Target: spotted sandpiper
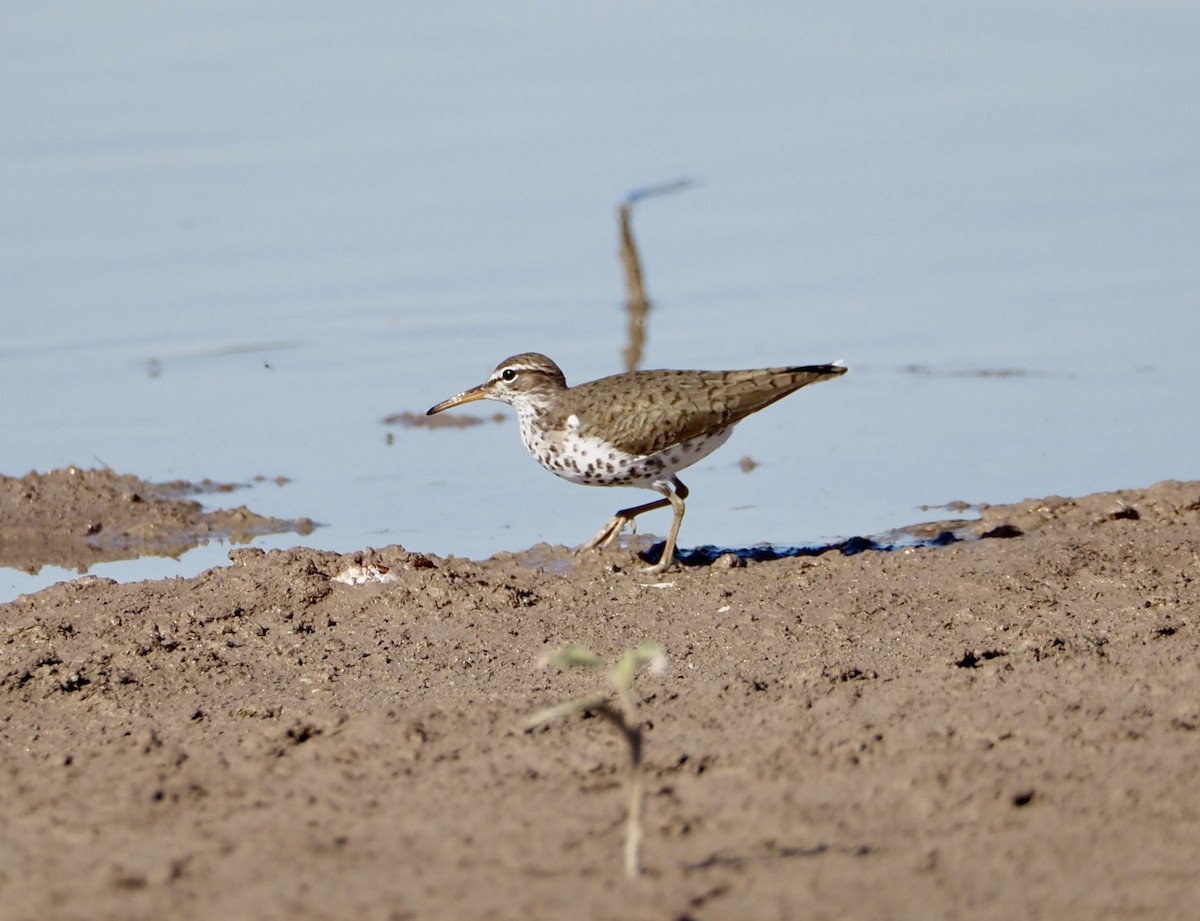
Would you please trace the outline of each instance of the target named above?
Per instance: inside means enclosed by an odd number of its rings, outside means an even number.
[[[563,372],[550,358],[537,353],[523,353],[501,361],[485,382],[431,407],[428,416],[474,400],[490,399],[508,403],[517,410],[523,444],[544,468],[571,482],[587,485],[644,487],[658,491],[664,498],[619,511],[584,548],[607,548],[639,514],[671,505],[674,513],[660,561],[646,571],[657,575],[671,566],[688,490],[675,474],[711,453],[727,440],[738,421],[809,384],[837,377],[848,371],[842,363],[737,371],[658,370],[625,372],[568,388]]]

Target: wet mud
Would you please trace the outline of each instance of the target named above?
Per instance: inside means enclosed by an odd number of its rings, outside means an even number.
[[[981,521],[947,520],[912,529],[928,543],[759,561],[726,554],[649,580],[634,549],[579,556],[556,546],[474,562],[392,547],[342,555],[310,549],[232,551],[229,563],[191,578],[121,584],[88,575],[0,606],[1,916],[16,918],[835,918],[1183,917],[1200,896],[1200,628],[1200,483],[1169,482],[1142,489],[983,508]],[[576,696],[608,692],[602,673],[545,665],[557,649],[578,642],[609,662],[645,641],[663,648],[666,669],[633,678],[633,706],[643,727],[645,796],[643,874],[628,880],[621,869],[629,756],[612,725],[582,712],[526,732],[528,716]],[[93,516],[85,496],[64,499],[54,526],[75,535]],[[111,508],[135,505],[115,480]],[[106,511],[103,531],[136,528]]]

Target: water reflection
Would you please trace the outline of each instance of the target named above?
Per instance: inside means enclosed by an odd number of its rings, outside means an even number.
[[[632,217],[634,205],[648,198],[677,192],[693,187],[696,183],[688,179],[682,179],[672,182],[633,190],[618,207],[618,218],[620,237],[619,255],[623,271],[626,292],[627,342],[621,354],[625,371],[635,371],[641,366],[646,339],[646,325],[651,306],[645,287],[641,256],[632,230]]]

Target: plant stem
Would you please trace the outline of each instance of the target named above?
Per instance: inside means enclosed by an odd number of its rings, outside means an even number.
[[[644,794],[644,786],[643,775],[639,765],[631,767],[630,782],[630,799],[626,832],[625,855],[625,874],[630,877],[637,877],[641,872],[641,851],[643,835],[643,824],[642,813]]]
[[[628,811],[624,854],[626,876],[637,877],[641,872],[641,849],[643,838],[643,819],[644,781],[642,769],[642,729],[640,724],[630,724],[627,715],[607,702],[601,702],[591,708],[594,712],[610,721],[623,735],[629,748],[630,758],[629,790],[630,796]]]

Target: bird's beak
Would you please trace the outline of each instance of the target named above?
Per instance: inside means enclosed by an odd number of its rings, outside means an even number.
[[[481,384],[435,405],[427,411],[427,415],[432,415],[442,411],[462,404],[487,398],[486,385]]]

